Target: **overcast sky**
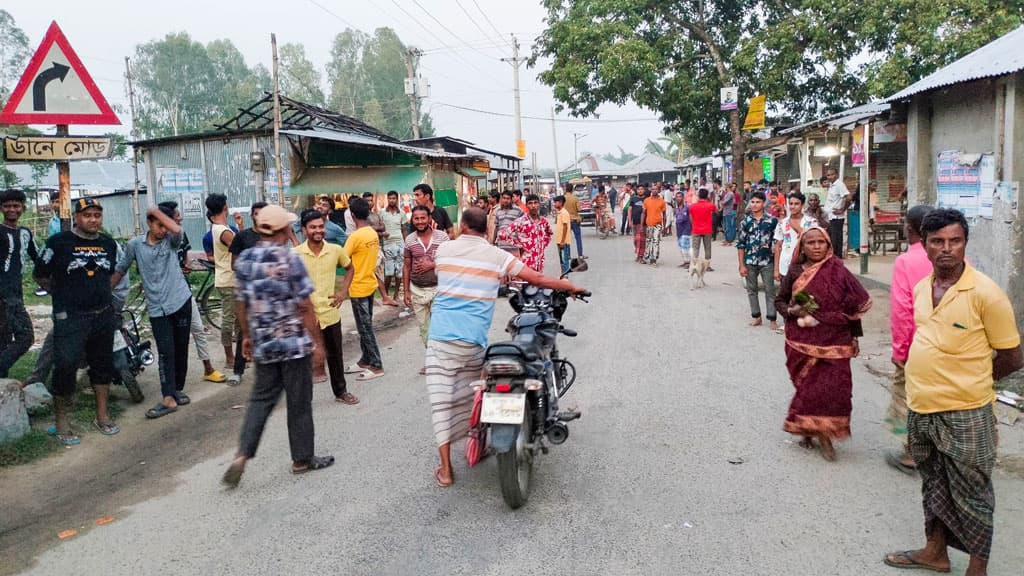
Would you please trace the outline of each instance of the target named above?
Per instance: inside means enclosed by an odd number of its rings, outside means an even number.
[[[383,25],[395,29],[405,44],[425,50],[420,72],[431,84],[431,97],[423,101],[422,110],[432,114],[438,134],[462,138],[493,150],[515,154],[514,119],[449,108],[448,104],[507,114],[513,111],[511,66],[498,59],[511,56],[511,50],[482,15],[476,4],[504,35],[517,34],[525,56],[536,37],[543,31],[545,13],[539,1],[469,0],[294,0],[287,4],[262,0],[241,1],[179,0],[175,2],[144,3],[113,0],[86,3],[79,0],[50,0],[35,2],[19,2],[6,7],[29,38],[34,51],[51,20],[56,20],[109,102],[127,105],[123,81],[124,57],[132,55],[136,45],[175,31],[185,31],[202,43],[227,37],[240,49],[250,66],[260,61],[271,68],[270,32],[277,33],[278,43],[301,42],[326,81],[325,67],[334,35],[350,26],[369,33]],[[640,153],[647,139],[661,136],[661,125],[653,112],[633,106],[602,106],[599,121],[557,122],[558,158],[562,167],[572,162],[574,133],[587,134],[579,142],[579,151],[617,152],[619,145],[628,152]],[[524,63],[520,75],[524,139],[529,153],[537,152],[539,168],[554,166],[551,122],[526,117],[549,117],[554,103],[550,90],[535,79],[540,69],[527,69]],[[72,128],[72,133],[89,134],[105,129]],[[428,15],[427,11],[458,36],[453,37]],[[123,130],[129,131],[129,119],[125,116]]]

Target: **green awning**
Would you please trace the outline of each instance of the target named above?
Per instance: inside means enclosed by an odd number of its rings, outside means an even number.
[[[458,172],[466,176],[471,178],[478,179],[487,177],[487,173],[480,171],[470,167],[468,168],[463,168],[461,167],[456,169]]]
[[[337,168],[308,168],[298,180],[292,183],[290,191],[291,195],[346,194],[356,194],[366,192],[385,193],[393,189],[403,194],[411,193],[413,187],[426,181],[427,167],[341,167]]]

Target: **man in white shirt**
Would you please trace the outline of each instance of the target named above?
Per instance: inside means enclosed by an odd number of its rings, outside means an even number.
[[[830,182],[824,207],[826,215],[829,219],[828,230],[835,254],[838,258],[844,258],[845,254],[844,235],[845,216],[850,200],[851,194],[845,185],[839,178],[838,171],[833,168],[829,168],[827,175]]]
[[[822,225],[812,216],[803,212],[805,197],[801,192],[791,192],[787,198],[789,216],[780,220],[779,225],[775,228],[774,241],[774,277],[777,283],[787,274],[792,260],[797,241],[801,233],[808,227]]]

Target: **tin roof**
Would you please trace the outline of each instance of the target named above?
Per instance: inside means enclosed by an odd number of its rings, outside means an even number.
[[[827,126],[833,129],[852,125],[890,111],[890,105],[885,101],[877,101],[864,104],[836,113],[778,131],[780,135],[791,135],[806,131],[809,128],[817,128],[823,126]]]
[[[889,97],[885,101],[890,102],[908,99],[914,95],[946,86],[986,78],[1006,75],[1024,70],[1024,25],[997,39]]]
[[[135,176],[133,163],[124,161],[100,160],[98,161],[77,161],[70,164],[71,188],[83,190],[93,193],[109,193],[134,187]],[[35,186],[30,163],[12,163],[4,166],[20,179],[19,187]],[[40,178],[37,186],[42,189],[57,189],[59,185],[57,168],[51,165],[47,173]],[[139,169],[140,186],[146,187],[147,173],[145,165],[140,164]]]
[[[333,129],[317,127],[302,129],[280,129],[281,134],[359,145],[374,148],[384,148],[396,150],[422,157],[437,158],[470,158],[474,155],[459,154],[428,148],[412,146],[395,141],[379,139],[375,137],[351,132],[344,132]]]

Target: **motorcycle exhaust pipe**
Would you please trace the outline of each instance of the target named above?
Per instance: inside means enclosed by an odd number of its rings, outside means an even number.
[[[550,426],[546,432],[547,439],[554,445],[561,445],[569,438],[569,428],[564,422],[555,422]]]

